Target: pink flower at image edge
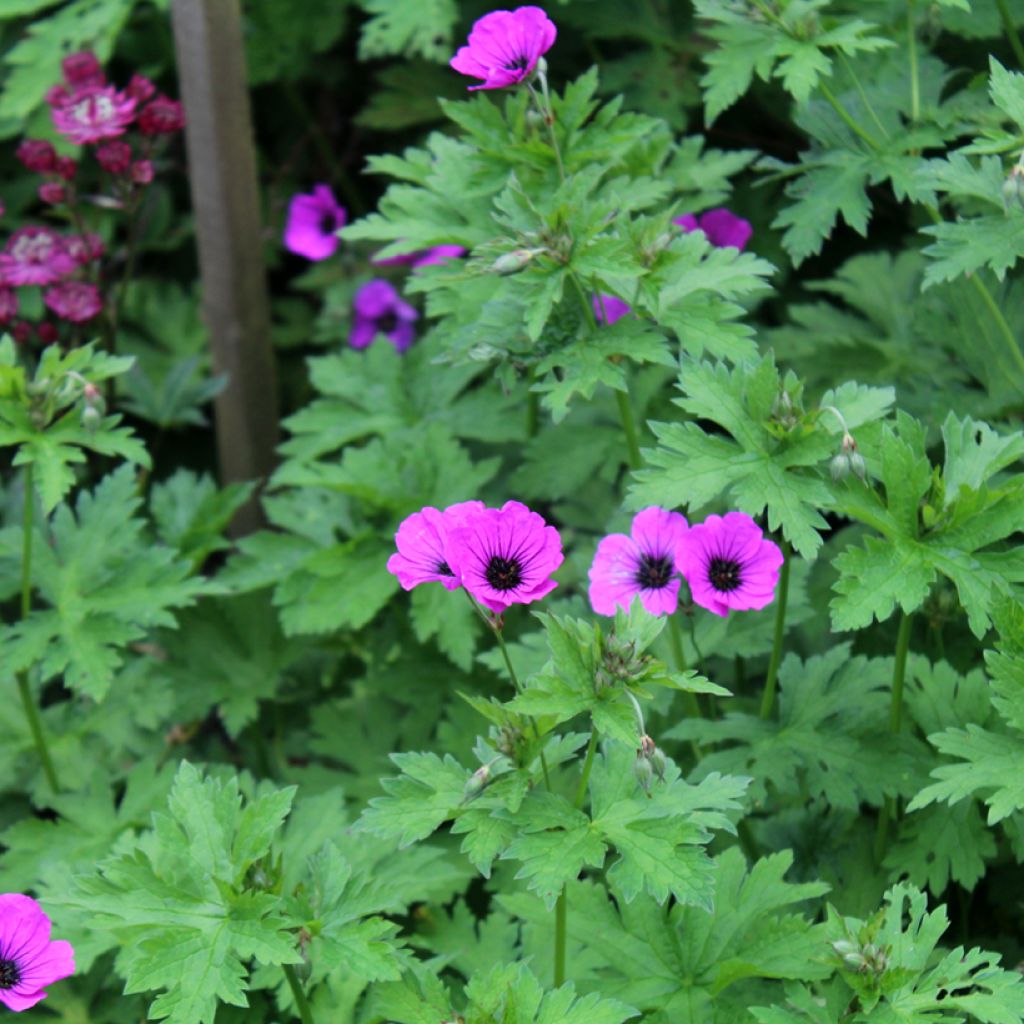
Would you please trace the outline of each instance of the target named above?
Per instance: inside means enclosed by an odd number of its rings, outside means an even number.
[[[694,602],[720,616],[727,617],[730,611],[762,609],[772,602],[784,557],[780,548],[770,540],[765,539],[762,531],[750,516],[740,512],[729,512],[724,516],[710,515],[703,523],[691,526],[684,547],[683,568]]]
[[[633,518],[630,534],[610,534],[600,541],[589,574],[590,583],[589,594],[592,606],[599,615],[614,615],[617,607],[627,610],[638,594],[644,609],[655,616],[676,612],[688,526],[687,520],[681,514],[652,506],[641,511]]]
[[[449,63],[454,70],[467,76],[483,80],[483,84],[470,86],[470,90],[503,88],[519,84],[533,73],[541,56],[548,51],[555,42],[557,29],[543,10],[535,6],[523,6],[512,11],[500,10],[489,13],[475,22],[468,38],[468,43],[459,49]]]
[[[75,970],[74,951],[67,941],[50,939],[51,921],[36,901],[22,894],[0,894],[0,1003],[16,1013],[30,1008],[46,997],[45,987],[73,974]]]
[[[499,509],[468,510],[462,523],[450,531],[446,551],[448,564],[474,598],[496,614],[501,614],[514,603],[530,603],[544,597],[558,585],[551,576],[564,560],[560,535],[540,515],[518,501],[508,501]]]
[[[336,233],[347,222],[347,212],[335,197],[328,184],[316,184],[311,193],[300,193],[293,196],[290,201],[283,240],[285,247],[290,251],[313,261],[323,260],[333,255],[337,249],[340,241]]]

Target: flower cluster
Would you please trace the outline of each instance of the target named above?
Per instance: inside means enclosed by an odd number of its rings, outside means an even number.
[[[439,582],[450,591],[462,587],[475,599],[498,616],[513,604],[527,604],[544,597],[558,585],[550,577],[563,561],[562,543],[557,530],[519,501],[508,501],[499,509],[485,507],[481,501],[464,501],[443,510],[427,507],[403,520],[396,535],[397,553],[389,558],[387,566],[406,591],[426,582]]]
[[[618,607],[627,609],[637,595],[646,611],[657,616],[676,612],[681,581],[686,580],[694,603],[724,617],[734,610],[762,609],[772,601],[784,555],[777,545],[768,539],[750,516],[739,512],[709,516],[702,524],[691,526],[681,514],[650,506],[633,518],[630,535],[614,534],[602,538],[589,572],[591,605],[598,614],[613,615]]]
[[[109,83],[94,53],[81,52],[68,55],[62,62],[63,80],[46,93],[54,128],[72,146],[89,147],[103,185],[97,192],[96,205],[133,215],[145,187],[153,181],[157,140],[177,134],[185,124],[182,104],[158,93],[153,82],[136,74],[122,91]],[[34,334],[46,345],[58,339],[58,325],[47,321],[34,326],[18,319],[19,301],[16,288],[42,287],[44,305],[60,321],[81,325],[97,317],[104,309],[103,278],[99,264],[106,251],[102,239],[92,232],[63,235],[47,225],[26,225],[10,234],[0,254],[0,324],[7,326],[15,340],[26,341]],[[39,199],[50,207],[64,206],[74,224],[83,224],[83,189],[79,181],[86,152],[74,157],[59,154],[52,142],[41,139],[23,139],[15,154],[26,169],[43,177],[38,189]],[[134,143],[123,138],[131,127],[139,135]]]
[[[19,1012],[30,1008],[46,997],[45,987],[73,974],[75,970],[74,952],[67,940],[50,941],[51,921],[36,901],[25,895],[8,893],[0,895],[0,1003],[12,1011]]]

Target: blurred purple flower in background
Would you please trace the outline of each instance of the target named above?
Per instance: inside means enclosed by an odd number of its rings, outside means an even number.
[[[734,247],[742,251],[749,241],[753,233],[752,224],[723,207],[704,212],[698,216],[688,213],[674,219],[673,223],[683,228],[684,232],[703,231],[711,245],[718,247]]]
[[[290,201],[284,236],[284,245],[290,251],[313,261],[323,260],[333,255],[338,248],[339,240],[336,233],[347,221],[346,209],[338,203],[329,185],[319,184],[314,186],[312,193],[295,194]]]
[[[404,301],[391,283],[382,279],[374,279],[361,286],[353,298],[353,322],[349,335],[350,347],[361,349],[368,347],[378,334],[384,334],[400,353],[409,348],[415,337],[414,323],[420,314],[413,307]]]

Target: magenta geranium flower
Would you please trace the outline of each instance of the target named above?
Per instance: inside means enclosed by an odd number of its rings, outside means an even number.
[[[630,535],[614,534],[604,537],[599,544],[589,574],[590,582],[589,595],[594,611],[604,615],[614,615],[617,607],[628,610],[634,598],[638,595],[644,608],[653,615],[671,614],[677,609],[685,539],[689,528],[684,515],[657,507],[648,507],[637,514],[632,521]]]
[[[442,511],[428,506],[406,518],[400,525],[395,537],[398,552],[390,557],[387,563],[387,570],[397,576],[403,589],[410,590],[422,583],[438,581],[449,590],[457,589],[462,584],[448,563],[446,549],[449,531],[463,521],[467,512],[484,510],[482,501],[473,500],[452,505]]]
[[[83,145],[122,135],[135,118],[136,101],[111,86],[93,85],[79,88],[51,108],[51,117],[57,130],[75,144]]]
[[[0,256],[0,283],[12,286],[52,284],[75,269],[75,261],[68,252],[61,237],[53,230],[44,226],[29,226],[18,229],[10,236]]]
[[[446,244],[387,258],[372,257],[371,262],[377,266],[408,265],[415,269],[426,266],[441,264],[449,260],[461,257],[466,251],[463,246]]]
[[[689,213],[673,219],[673,223],[681,227],[687,233],[699,230],[705,234],[710,244],[716,247],[734,247],[742,251],[753,234],[752,224],[723,207],[703,212],[699,217]]]
[[[784,557],[779,547],[765,538],[762,531],[750,516],[740,512],[729,512],[723,517],[711,514],[703,523],[691,527],[684,541],[682,565],[694,602],[722,617],[735,610],[761,609],[771,603]]]
[[[315,262],[333,256],[340,243],[336,233],[347,222],[347,211],[338,202],[328,184],[319,184],[314,186],[312,193],[294,195],[290,201],[283,241],[288,250]]]
[[[361,286],[353,298],[353,324],[349,334],[349,345],[359,350],[368,347],[378,334],[384,334],[400,353],[409,348],[415,338],[414,323],[420,314],[402,299],[393,285],[382,279],[374,279]]]
[[[93,284],[81,281],[63,281],[47,289],[43,296],[45,305],[62,319],[75,323],[83,323],[93,318],[102,311],[102,300],[97,287]]]
[[[462,74],[483,80],[483,84],[470,86],[470,90],[503,88],[519,84],[532,74],[541,56],[548,51],[555,42],[557,29],[542,9],[534,6],[524,6],[512,11],[500,10],[489,13],[475,22],[468,38],[468,45],[461,47],[449,63],[452,68]]]
[[[16,1013],[30,1008],[46,997],[45,987],[73,974],[75,970],[73,947],[65,940],[50,941],[51,921],[36,901],[22,894],[0,894],[0,1003]]]
[[[603,294],[593,297],[592,304],[597,322],[612,324],[632,311],[631,306],[624,301],[610,294]]]
[[[549,577],[563,562],[561,539],[557,530],[519,501],[508,501],[499,509],[468,509],[462,522],[450,530],[446,547],[447,563],[471,595],[496,614],[500,614],[513,604],[533,602],[550,593],[558,584]]]

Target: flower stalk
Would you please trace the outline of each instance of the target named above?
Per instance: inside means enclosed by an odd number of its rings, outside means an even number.
[[[892,734],[898,736],[902,726],[903,697],[906,665],[908,655],[912,615],[904,611],[901,616],[897,637],[890,701],[889,729]],[[874,850],[875,860],[879,865],[883,862],[887,848],[890,821],[895,821],[898,816],[898,807],[895,797],[886,797],[878,819]]]
[[[22,526],[21,618],[26,620],[31,610],[31,570],[34,523],[34,491],[32,463],[28,463],[25,468],[23,481],[24,495]],[[52,793],[56,796],[60,791],[59,780],[50,754],[41,720],[30,689],[27,669],[16,674],[18,688],[24,711],[42,768]]]
[[[294,998],[299,1019],[304,1024],[314,1024],[314,1019],[309,1002],[304,989],[299,980],[292,964],[282,964],[282,970]]]
[[[567,924],[567,899],[566,888],[564,884],[556,902],[555,915],[554,966],[553,965],[554,987],[558,988],[565,982],[566,974]],[[597,729],[592,728],[582,771],[574,799],[574,806],[579,810],[583,805],[591,772],[598,739]]]
[[[760,714],[761,719],[768,719],[772,713],[777,685],[778,673],[781,661],[788,597],[791,561],[791,550],[788,543],[784,539],[782,543],[783,561],[779,575],[779,581],[776,602],[773,645],[761,703]]]

